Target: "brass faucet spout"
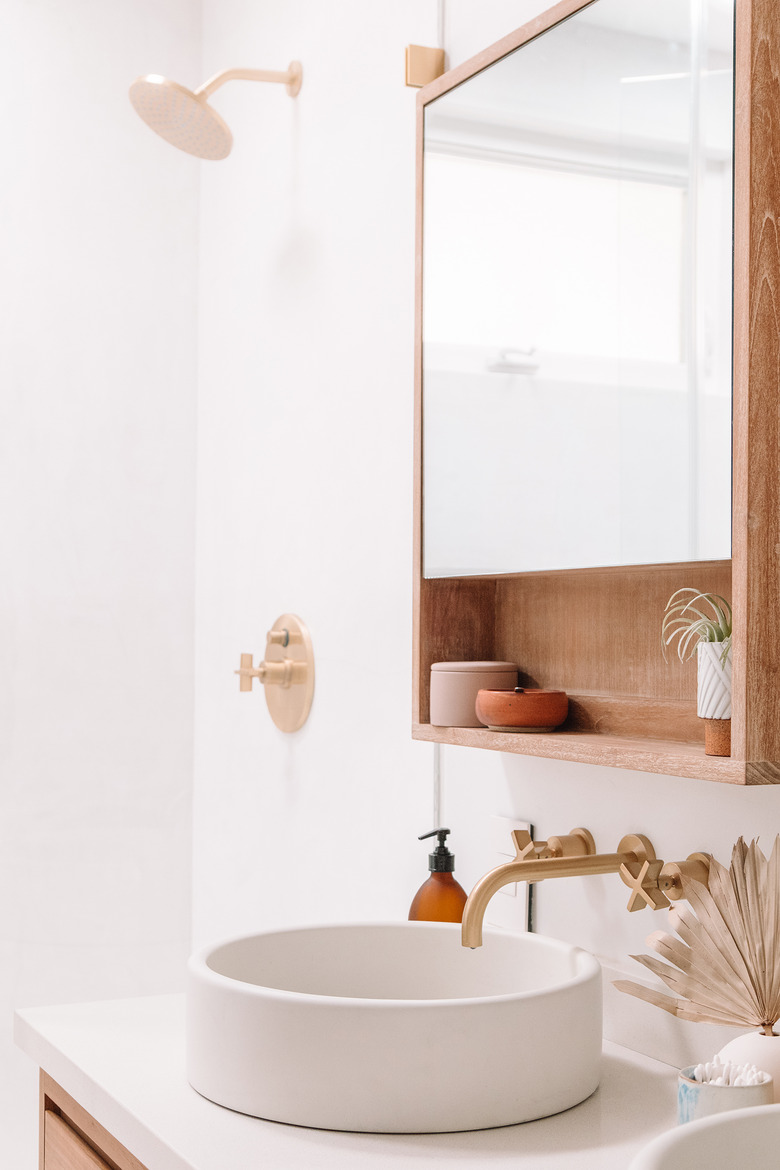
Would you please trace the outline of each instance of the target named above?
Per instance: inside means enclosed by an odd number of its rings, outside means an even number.
[[[482,945],[482,925],[487,905],[497,891],[507,884],[519,881],[536,882],[549,878],[613,873],[618,872],[627,860],[636,861],[634,853],[612,853],[583,856],[534,858],[527,860],[515,860],[499,866],[485,874],[474,886],[465,904],[462,921],[462,946],[472,949]]]
[[[575,828],[568,835],[551,837],[546,841],[534,842],[526,830],[515,830],[512,835],[516,851],[516,858],[491,870],[476,883],[465,904],[462,919],[462,946],[473,949],[482,945],[482,925],[487,905],[496,892],[509,883],[521,881],[538,882],[549,878],[619,873],[622,881],[632,891],[626,908],[631,912],[647,907],[661,909],[669,906],[669,900],[684,897],[684,880],[693,880],[707,885],[710,856],[704,853],[690,854],[686,861],[666,863],[656,857],[652,843],[642,834],[629,834],[620,839],[616,853],[596,854],[594,838],[586,828]]]

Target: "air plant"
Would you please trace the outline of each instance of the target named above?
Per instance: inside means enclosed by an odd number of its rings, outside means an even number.
[[[714,642],[723,644],[721,662],[725,662],[731,647],[732,625],[732,611],[729,602],[719,595],[697,591],[692,588],[682,588],[674,593],[667,603],[661,633],[663,655],[667,661],[667,648],[677,639],[676,653],[682,663],[692,656],[700,642]]]
[[[669,922],[678,937],[658,930],[647,937],[646,944],[669,963],[644,955],[630,956],[660,978],[680,999],[629,981],[616,981],[615,987],[685,1020],[761,1029],[768,1036],[780,1018],[780,836],[776,839],[768,861],[754,840],[748,847],[741,837],[734,846],[729,870],[712,858],[707,886],[684,876],[682,891],[689,904],[677,903],[669,909]]]

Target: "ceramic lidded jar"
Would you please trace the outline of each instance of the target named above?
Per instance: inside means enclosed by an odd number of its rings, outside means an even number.
[[[438,726],[461,727],[483,727],[475,712],[476,697],[480,689],[512,690],[517,686],[518,668],[513,662],[489,661],[476,661],[437,662],[431,665],[430,692],[430,724]]]

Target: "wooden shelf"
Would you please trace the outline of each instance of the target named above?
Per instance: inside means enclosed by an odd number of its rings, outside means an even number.
[[[660,622],[666,600],[676,588],[685,585],[731,595],[731,562],[711,562],[478,578],[418,579],[417,588],[413,738],[435,742],[741,785],[780,784],[780,764],[770,760],[705,755],[703,723],[696,715],[696,662],[664,661],[660,647]],[[430,664],[455,659],[500,659],[519,663],[521,685],[566,689],[570,702],[570,715],[562,730],[548,734],[520,734],[483,729],[437,727],[428,723]]]
[[[667,740],[635,738],[589,732],[560,732],[548,734],[520,734],[492,731],[486,728],[447,728],[424,724],[413,724],[412,737],[418,740],[499,751],[513,754],[592,764],[741,785],[763,785],[780,783],[780,765],[768,762],[746,762],[705,755],[702,745]]]

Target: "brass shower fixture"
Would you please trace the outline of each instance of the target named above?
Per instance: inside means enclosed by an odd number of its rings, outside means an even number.
[[[302,65],[294,60],[285,72],[235,68],[219,72],[193,92],[176,82],[156,74],[139,77],[130,87],[129,96],[134,109],[148,126],[169,143],[190,154],[205,160],[219,160],[227,157],[232,147],[233,139],[230,129],[218,113],[208,103],[209,96],[227,82],[234,80],[259,81],[284,84],[290,97],[295,97],[300,90],[302,82]]]
[[[241,653],[240,668],[235,672],[240,678],[240,692],[250,692],[256,679],[263,683],[267,707],[273,721],[279,729],[285,732],[294,732],[304,725],[310,712],[314,688],[314,660],[311,636],[305,624],[295,614],[282,614],[267,633],[264,660],[254,667],[252,653]]]

